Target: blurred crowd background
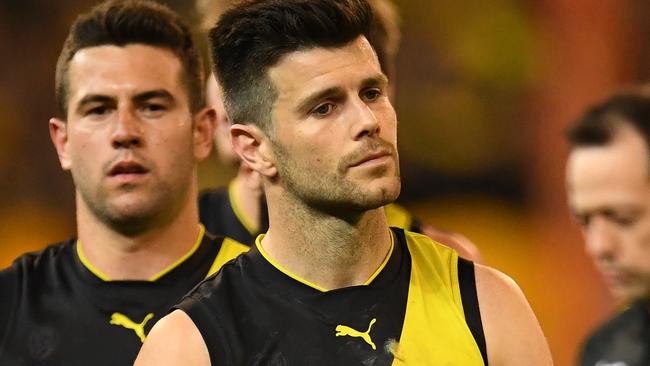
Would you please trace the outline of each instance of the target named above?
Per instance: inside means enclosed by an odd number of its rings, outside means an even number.
[[[650,2],[643,0],[395,0],[402,17],[402,39],[397,66],[397,109],[399,121],[399,142],[403,174],[403,191],[400,201],[423,220],[439,228],[460,232],[477,244],[487,263],[509,274],[522,286],[546,333],[557,365],[572,365],[581,340],[590,329],[617,307],[585,254],[577,225],[573,223],[565,202],[564,169],[567,147],[563,138],[563,129],[591,104],[622,87],[650,78]],[[17,255],[75,235],[73,187],[69,175],[61,171],[49,137],[47,119],[58,114],[54,99],[54,72],[56,60],[71,20],[96,2],[84,0],[0,0],[0,251],[0,267],[8,266]],[[201,166],[201,187],[224,185],[235,172],[212,159]],[[163,1],[198,25],[192,0]]]

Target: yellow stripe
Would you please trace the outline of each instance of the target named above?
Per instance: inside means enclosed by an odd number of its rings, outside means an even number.
[[[389,229],[389,231],[391,239],[391,245],[388,253],[381,264],[377,269],[364,284],[364,285],[368,285],[369,284],[376,278],[386,265],[392,255],[394,248],[394,237],[392,232],[393,231]]]
[[[157,274],[148,279],[148,281],[152,282],[157,280],[177,267],[198,250],[199,247],[202,241],[203,237],[205,233],[205,229],[203,225],[199,223],[199,233],[195,243],[191,249],[184,255],[176,261],[163,270]]]
[[[246,215],[244,211],[241,209],[236,193],[236,181],[238,181],[238,177],[229,184],[228,191],[228,195],[231,206],[235,215],[245,228],[251,235],[255,235],[259,231],[258,225],[254,223],[252,219]]]
[[[90,262],[86,257],[83,251],[81,246],[81,242],[77,239],[76,248],[78,257],[84,266],[93,274],[100,279],[104,281],[111,281],[110,277],[105,274],[94,266]]]
[[[177,267],[193,254],[194,254],[199,247],[205,233],[205,229],[203,225],[199,223],[199,234],[193,247],[182,257],[157,274],[147,280],[152,282],[157,280]],[[81,246],[81,243],[78,239],[76,247],[78,256],[83,265],[92,273],[103,281],[112,281],[110,277],[94,266],[86,257]]]
[[[403,228],[407,230],[410,230],[412,223],[412,217],[408,211],[403,207],[394,203],[384,206],[385,213],[387,218],[388,225],[395,227]]]
[[[460,286],[458,274],[458,256],[457,252],[453,251],[453,255],[450,256],[449,260],[450,284],[452,292],[452,297],[454,302],[458,308],[464,320],[465,319],[465,315],[463,307],[462,299],[460,291]]]
[[[264,258],[272,265],[281,272],[297,281],[315,289],[321,292],[327,292],[328,290],[324,288],[298,276],[292,273],[279,264],[268,256],[268,255],[264,250],[261,244],[262,239],[264,238],[265,234],[260,234],[256,239],[255,244],[258,249]],[[388,255],[384,259],[380,266],[377,269],[363,285],[367,285],[371,283],[383,269],[387,264],[389,259],[392,254],[394,246],[394,241],[393,236],[391,231],[391,244]]]
[[[233,239],[225,237],[227,238],[224,238],[220,249],[213,263],[208,272],[207,277],[217,272],[224,264],[232,259],[236,258],[238,255],[247,251],[251,248],[246,245],[242,244],[238,242]]]

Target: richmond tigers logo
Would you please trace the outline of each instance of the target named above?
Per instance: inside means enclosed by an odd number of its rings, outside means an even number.
[[[114,312],[111,316],[110,324],[120,326],[134,331],[136,335],[137,335],[143,343],[146,337],[145,333],[144,328],[146,324],[154,315],[153,313],[149,313],[145,316],[144,320],[140,323],[136,323],[123,314],[118,312]]]
[[[336,332],[335,337],[343,336],[358,337],[362,338],[365,342],[371,346],[373,350],[376,350],[376,346],[372,340],[370,334],[371,329],[373,325],[376,321],[376,318],[373,318],[370,322],[368,328],[365,332],[361,332],[350,327],[345,325],[337,325],[335,329]]]

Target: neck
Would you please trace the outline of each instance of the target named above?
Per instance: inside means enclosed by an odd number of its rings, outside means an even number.
[[[365,284],[376,271],[389,253],[392,239],[386,220],[383,208],[372,209],[361,213],[352,220],[331,215],[305,205],[287,194],[275,196],[267,192],[269,211],[269,231],[261,243],[264,250],[271,259],[292,273],[326,290]]]
[[[93,214],[77,195],[78,244],[86,262],[97,275],[105,279],[116,280],[150,280],[163,272],[192,249],[199,239],[200,229],[196,200],[188,199],[177,214],[170,221],[163,225],[152,225],[147,229],[141,232],[125,234],[116,230]],[[190,193],[188,197],[195,197]]]

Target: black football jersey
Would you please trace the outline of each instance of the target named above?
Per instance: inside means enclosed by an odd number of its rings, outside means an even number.
[[[20,366],[25,365],[79,366],[98,365],[132,365],[147,334],[154,324],[158,320],[193,287],[221,265],[248,248],[230,239],[216,238],[208,234],[204,234],[202,229],[200,238],[186,257],[169,268],[157,278],[147,281],[107,281],[82,262],[83,258],[77,250],[77,241],[71,240],[50,246],[39,252],[21,256],[8,268],[0,272],[0,365]]]

